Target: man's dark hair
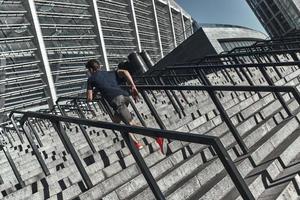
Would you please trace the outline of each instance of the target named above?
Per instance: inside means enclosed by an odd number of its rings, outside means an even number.
[[[90,60],[85,64],[87,65],[85,65],[88,70],[97,71],[99,68],[100,70],[100,64],[96,59],[92,59]]]

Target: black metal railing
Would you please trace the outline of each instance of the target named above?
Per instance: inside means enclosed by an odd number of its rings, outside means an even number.
[[[50,121],[73,159],[77,168],[81,175],[88,189],[94,186],[93,185],[76,151],[70,141],[60,122],[65,122],[69,123],[113,130],[120,131],[137,164],[141,170],[151,189],[157,199],[165,199],[165,198],[158,186],[149,169],[139,152],[134,146],[132,141],[128,134],[129,132],[151,137],[161,137],[169,139],[183,141],[200,144],[211,145],[224,166],[243,199],[250,200],[255,200],[245,181],[237,169],[219,138],[212,136],[181,132],[134,126],[121,125],[108,122],[96,121],[84,119],[65,116],[59,116],[51,114],[32,112],[28,112],[12,111],[11,116],[16,113],[23,115],[20,122],[22,126],[31,118],[36,118]],[[46,175],[49,175],[49,171],[36,146],[33,142],[31,136],[26,138],[30,140],[30,144]],[[27,137],[26,130],[25,133]]]

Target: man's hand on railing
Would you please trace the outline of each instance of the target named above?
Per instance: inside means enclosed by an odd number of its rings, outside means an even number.
[[[138,91],[135,85],[131,87],[131,92],[132,96],[136,103],[137,102],[139,101],[139,96]]]

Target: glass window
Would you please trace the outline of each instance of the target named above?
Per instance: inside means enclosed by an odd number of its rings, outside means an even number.
[[[261,5],[261,7],[263,11],[269,19],[270,18],[272,17],[272,14],[269,9],[265,3],[266,2],[262,2]]]
[[[266,23],[268,20],[266,16],[263,11],[262,11],[260,7],[257,7],[256,9],[258,13],[259,16],[261,17],[262,21]]]
[[[285,32],[286,31],[287,31],[291,29],[291,27],[285,18],[282,13],[279,13],[276,17],[283,27]]]
[[[271,24],[273,24],[278,33],[281,34],[284,32],[277,21],[276,21],[275,17],[271,22]]]
[[[278,7],[274,1],[275,0],[265,0],[266,2],[269,6],[273,13],[276,14],[278,11],[279,13],[279,8]]]

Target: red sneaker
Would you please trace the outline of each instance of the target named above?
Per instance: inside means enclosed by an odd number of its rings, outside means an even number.
[[[164,138],[159,137],[155,139],[157,140],[156,141],[158,144],[162,153],[165,154],[166,154],[167,150],[167,145],[164,141]]]
[[[135,147],[139,150],[143,148],[143,145],[137,142],[134,142]]]

